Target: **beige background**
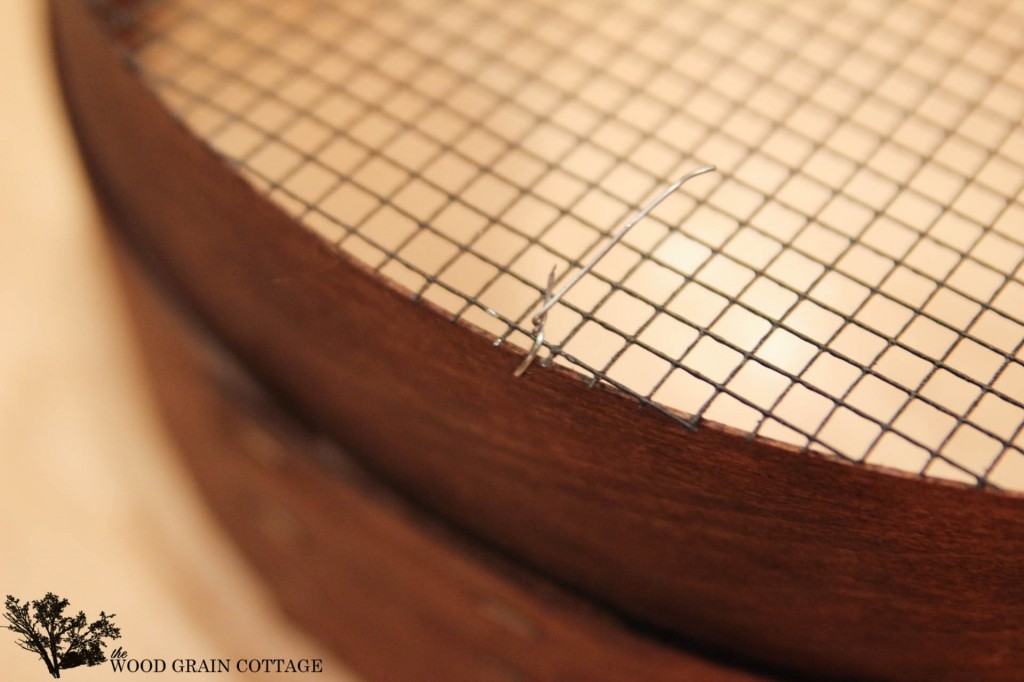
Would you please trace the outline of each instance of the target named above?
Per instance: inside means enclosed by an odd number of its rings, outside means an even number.
[[[161,428],[145,386],[113,280],[100,245],[95,215],[57,98],[45,32],[45,5],[35,0],[0,0],[0,413],[0,597],[9,593],[28,600],[53,590],[93,617],[101,610],[116,613],[124,647],[132,657],[328,657],[326,650],[288,625],[276,611],[267,593],[210,517]],[[50,680],[42,663],[14,645],[15,634],[0,629],[0,680]],[[108,666],[71,670],[66,676],[81,681],[115,678]],[[338,662],[329,659],[320,681],[349,679]]]

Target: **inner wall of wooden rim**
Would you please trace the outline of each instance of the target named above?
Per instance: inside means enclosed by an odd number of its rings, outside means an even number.
[[[175,115],[274,201],[328,240],[410,291],[510,344],[529,348],[531,320],[552,266],[564,283],[638,207],[690,169],[714,163],[720,172],[696,178],[644,220],[550,312],[545,335],[556,362],[625,389],[640,400],[790,444],[924,475],[1024,491],[1024,128],[1024,9],[1019,4],[873,0],[851,3],[732,0],[606,2],[505,0],[392,2],[303,0],[147,0],[116,4],[115,25],[145,78]]]

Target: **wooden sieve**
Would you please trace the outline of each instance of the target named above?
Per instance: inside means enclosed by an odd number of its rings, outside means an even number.
[[[75,2],[56,2],[58,44],[69,102],[93,174],[127,231],[189,296],[214,328],[277,389],[414,499],[513,556],[626,613],[709,645],[782,669],[835,677],[1011,679],[1024,657],[1021,491],[1024,487],[1024,52],[1024,9],[1012,2],[540,2],[142,1],[98,3],[91,17]],[[685,172],[710,163],[719,172],[695,179],[654,209],[548,311],[540,362],[515,379],[553,266],[557,283],[570,281],[635,211]]]

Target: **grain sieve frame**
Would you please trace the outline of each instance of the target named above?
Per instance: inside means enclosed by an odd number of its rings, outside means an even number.
[[[1024,556],[1022,497],[895,474],[799,450],[706,423],[692,433],[661,412],[643,409],[607,385],[591,387],[560,367],[532,373],[530,382],[514,382],[509,373],[523,353],[506,345],[492,349],[488,339],[464,321],[453,324],[428,302],[415,302],[377,273],[334,249],[264,199],[172,118],[134,75],[82,3],[54,1],[56,43],[67,100],[91,175],[122,229],[175,282],[230,347],[307,417],[339,438],[407,496],[506,553],[607,605],[725,651],[736,652],[777,668],[830,677],[924,677],[1009,679],[1021,666],[1023,595],[1016,557]]]

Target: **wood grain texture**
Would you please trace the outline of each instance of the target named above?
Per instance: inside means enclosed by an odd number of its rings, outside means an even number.
[[[436,680],[440,682],[494,680],[680,680],[738,682],[768,679],[707,661],[632,632],[618,620],[462,538],[388,490],[337,449],[295,420],[177,307],[172,304],[123,246],[117,249],[120,270],[149,371],[168,426],[215,511],[251,561],[267,579],[290,614],[369,680]]]
[[[131,238],[171,277],[228,345],[295,406],[411,498],[508,554],[606,604],[709,646],[786,670],[839,679],[1018,679],[1024,660],[1024,498],[892,475],[792,451],[709,424],[694,434],[606,389],[592,389],[562,370],[534,368],[521,380],[511,379],[520,353],[498,348],[473,329],[447,322],[427,304],[414,302],[363,267],[338,253],[269,204],[170,118],[126,68],[80,1],[55,0],[56,32],[67,96],[85,155],[96,181]]]

